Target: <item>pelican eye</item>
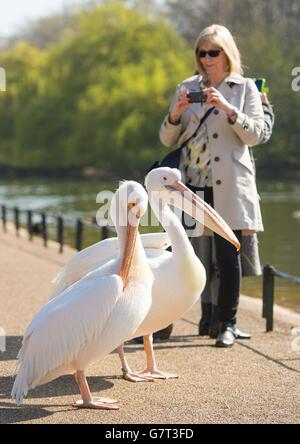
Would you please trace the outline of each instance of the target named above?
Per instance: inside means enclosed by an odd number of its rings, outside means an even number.
[[[128,208],[130,209],[136,206],[136,203],[134,202],[132,202],[128,204]]]
[[[163,180],[166,181],[167,179],[167,177],[163,177]]]

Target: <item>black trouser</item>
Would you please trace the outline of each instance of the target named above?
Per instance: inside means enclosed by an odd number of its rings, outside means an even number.
[[[235,324],[239,300],[241,277],[241,263],[240,254],[232,244],[214,232],[214,236],[216,251],[216,257],[219,270],[220,280],[219,293],[218,298],[219,318],[220,322]],[[204,192],[204,200],[212,206],[213,206],[213,187],[198,188],[187,185],[193,192]],[[233,230],[239,241],[241,241],[241,230]]]

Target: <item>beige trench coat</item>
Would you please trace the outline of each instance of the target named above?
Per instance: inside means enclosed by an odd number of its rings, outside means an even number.
[[[236,74],[230,74],[220,86],[219,90],[230,104],[234,106],[237,113],[237,118],[235,124],[230,124],[224,111],[216,109],[206,119],[210,154],[214,195],[214,206],[217,211],[226,221],[232,229],[245,230],[263,231],[263,227],[258,195],[255,180],[255,174],[248,147],[259,144],[263,136],[264,122],[263,110],[259,94],[253,80],[245,78]],[[166,147],[179,147],[195,132],[201,119],[210,106],[194,103],[182,114],[180,123],[176,125],[171,124],[166,116],[160,128],[160,140]],[[185,87],[190,91],[199,89],[200,76],[196,75],[183,81],[177,88],[176,93],[170,108],[171,112],[181,87]]]

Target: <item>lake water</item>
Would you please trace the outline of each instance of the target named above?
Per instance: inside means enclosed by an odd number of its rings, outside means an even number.
[[[261,199],[261,204],[265,231],[259,235],[261,260],[263,264],[269,263],[279,270],[295,276],[300,276],[300,183],[295,181],[269,181],[267,182],[258,182],[258,188]],[[26,179],[28,180],[18,180],[0,181],[0,204],[5,204],[11,207],[17,206],[21,209],[25,210],[29,209],[38,211],[45,210],[73,218],[81,217],[88,218],[94,218],[101,204],[96,203],[96,197],[99,192],[105,190],[112,190],[117,187],[117,183],[99,183],[95,181],[75,181]],[[275,282],[275,302],[293,308],[300,312],[300,286],[276,277]],[[242,292],[251,296],[261,297],[262,291],[262,277],[243,279]],[[99,232],[94,230],[89,230],[85,233],[84,246],[99,240]],[[73,234],[70,227],[66,232],[67,239],[72,242]],[[145,226],[142,231],[150,231]],[[39,217],[35,216],[35,221],[39,221]]]

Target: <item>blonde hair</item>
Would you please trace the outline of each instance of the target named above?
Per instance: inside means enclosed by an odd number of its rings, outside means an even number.
[[[227,58],[229,67],[229,74],[234,73],[242,75],[243,73],[243,69],[241,63],[241,56],[233,37],[229,30],[225,26],[214,24],[210,26],[205,28],[199,35],[196,41],[195,48],[195,58],[196,68],[202,75],[206,74],[200,58],[198,56],[196,52],[203,44],[208,42],[214,45],[223,50]]]

